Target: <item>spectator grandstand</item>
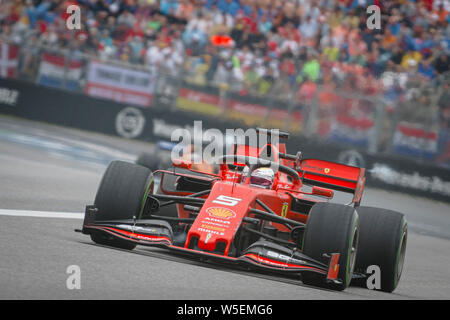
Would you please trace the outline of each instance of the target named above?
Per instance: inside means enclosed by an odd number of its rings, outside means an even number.
[[[108,60],[114,60],[183,78],[194,85],[213,85],[234,91],[241,95],[269,96],[284,99],[295,99],[301,103],[317,97],[321,116],[327,118],[330,108],[339,108],[337,92],[382,97],[388,113],[393,113],[404,122],[427,124],[428,129],[438,126],[443,143],[448,143],[450,112],[448,95],[450,39],[449,13],[450,1],[446,0],[174,0],[85,0],[73,1],[51,0],[0,0],[0,40],[28,48],[20,69],[21,76],[25,77],[37,68],[36,53],[37,48],[69,49],[73,57],[87,55]],[[66,28],[66,7],[74,3],[81,7],[81,29],[75,32]],[[372,30],[367,27],[367,8],[372,4],[381,8],[381,28]],[[318,85],[322,89],[317,96]]]

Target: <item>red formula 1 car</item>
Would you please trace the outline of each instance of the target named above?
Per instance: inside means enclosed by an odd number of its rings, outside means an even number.
[[[403,214],[389,210],[360,206],[365,180],[365,169],[316,159],[301,159],[301,153],[291,155],[286,153],[285,144],[271,142],[272,130],[258,129],[269,136],[268,144],[258,147],[235,144],[232,153],[218,158],[220,166],[217,174],[194,171],[188,161],[177,161],[172,169],[152,171],[137,164],[115,161],[109,165],[99,186],[94,205],[87,206],[82,231],[96,243],[131,250],[137,245],[162,247],[177,253],[189,254],[204,261],[213,261],[283,274],[300,275],[303,283],[338,290],[344,290],[351,282],[363,285],[374,270],[379,270],[381,278],[374,282],[375,288],[389,292],[395,289],[401,276],[407,241],[407,224]],[[350,204],[329,203],[335,191],[353,194]],[[160,175],[159,188],[154,192],[154,177]],[[287,139],[288,133],[279,133],[279,137]]]

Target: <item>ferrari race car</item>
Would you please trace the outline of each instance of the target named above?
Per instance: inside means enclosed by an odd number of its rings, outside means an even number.
[[[177,145],[172,142],[163,141],[159,141],[156,146],[157,148],[156,152],[149,152],[145,151],[140,153],[137,158],[135,162],[137,164],[146,167],[152,171],[169,167],[171,164],[171,153],[172,149]],[[214,173],[214,167],[210,164],[206,162],[199,163],[195,163],[192,168],[196,170],[200,170],[207,173]],[[191,159],[197,156],[193,149],[193,145],[187,145],[183,151],[182,157],[186,159]]]
[[[200,260],[233,265],[239,268],[299,276],[304,284],[342,291],[351,284],[365,285],[373,267],[378,266],[381,276],[377,289],[391,293],[396,288],[402,273],[407,241],[407,223],[403,214],[389,210],[360,206],[365,182],[365,169],[317,159],[302,159],[300,151],[295,155],[287,154],[285,143],[272,143],[274,133],[270,130],[258,129],[259,134],[267,134],[267,142],[264,146],[234,145],[231,153],[218,158],[219,173],[204,172],[193,169],[191,163],[184,160],[174,161],[172,169],[152,171],[143,166],[120,161],[112,161],[103,176],[93,204],[86,206],[85,216],[81,232],[90,236],[95,243],[130,250],[138,245],[164,248],[176,253],[193,256]],[[352,200],[347,204],[330,203],[336,192],[348,193]],[[288,138],[289,133],[277,132],[280,138]],[[159,188],[155,188],[155,176],[160,176]]]

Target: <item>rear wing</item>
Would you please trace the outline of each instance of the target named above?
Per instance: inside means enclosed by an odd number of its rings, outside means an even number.
[[[322,160],[310,159],[300,160],[299,173],[304,183],[328,188],[354,194],[353,201],[357,206],[360,203],[365,183],[365,168],[360,168]]]

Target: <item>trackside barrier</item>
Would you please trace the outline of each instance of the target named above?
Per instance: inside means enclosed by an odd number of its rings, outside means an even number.
[[[177,109],[138,108],[116,102],[90,97],[80,93],[47,87],[43,87],[26,81],[0,78],[0,113],[54,124],[129,138],[156,142],[160,140],[170,140],[171,134],[177,128],[191,129],[195,120],[202,120],[202,126],[203,130],[214,128],[221,130],[236,128],[236,123],[229,121],[224,121],[217,117],[205,117],[201,118],[197,115]],[[450,170],[403,158],[385,154],[372,155],[362,150],[350,149],[346,146],[333,143],[326,143],[298,136],[292,135],[287,144],[288,150],[294,151],[301,150],[304,158],[315,158],[334,161],[366,168],[367,185],[392,190],[429,197],[450,202]],[[244,124],[241,128],[245,130],[249,127]]]

